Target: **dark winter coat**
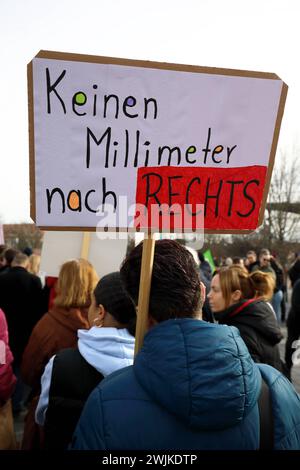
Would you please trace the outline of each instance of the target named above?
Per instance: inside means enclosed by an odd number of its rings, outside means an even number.
[[[73,438],[72,449],[109,450],[203,450],[224,449],[253,450],[259,448],[259,416],[257,402],[261,388],[261,373],[269,387],[273,405],[275,449],[300,449],[300,399],[290,383],[277,371],[268,365],[255,365],[236,328],[186,318],[165,321],[152,328],[145,336],[144,344],[133,365],[112,374],[102,381],[91,394],[82,413]]]
[[[300,277],[300,261],[298,258],[296,261],[289,270],[288,273],[289,276],[291,281],[292,287]]]
[[[280,358],[279,349],[277,345],[283,337],[271,306],[264,301],[251,299],[252,300],[244,300],[231,306],[222,312],[215,313],[215,317],[220,324],[224,324],[234,326],[238,328],[243,339],[247,346],[252,358],[255,362],[269,364],[282,372],[283,370]]]
[[[8,272],[0,276],[0,307],[5,313],[7,321],[9,333],[10,347],[14,356],[15,364],[20,365],[22,355],[31,333],[34,326],[45,312],[42,296],[42,289],[41,280],[36,276],[30,273],[24,267],[12,267]]]
[[[84,405],[88,397],[97,384],[110,373],[133,364],[135,338],[124,328],[120,329],[112,327],[93,327],[88,330],[78,330],[78,349],[67,349],[59,352],[47,365],[42,378],[42,391],[36,414],[36,422],[44,426],[45,436],[45,448],[50,449],[66,449],[71,441],[74,431]]]
[[[293,329],[300,333],[300,279],[297,280],[293,287],[291,302],[291,306],[287,321],[287,325],[288,329]]]
[[[70,441],[83,408],[86,401],[91,392],[104,377],[84,359],[78,350],[70,349],[65,349],[57,354],[54,359],[50,389],[49,394],[49,405],[46,413],[45,434],[45,448],[50,449],[66,449]]]

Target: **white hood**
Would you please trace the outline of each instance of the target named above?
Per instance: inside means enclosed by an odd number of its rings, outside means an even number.
[[[81,354],[87,362],[105,377],[116,370],[129,366],[133,364],[135,339],[126,329],[120,329],[109,327],[93,327],[88,330],[78,330],[78,348]]]

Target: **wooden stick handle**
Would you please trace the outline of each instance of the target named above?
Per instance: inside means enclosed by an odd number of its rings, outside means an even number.
[[[149,232],[148,237],[144,239],[143,244],[142,258],[140,280],[138,303],[137,322],[136,328],[135,351],[135,356],[139,351],[142,347],[145,334],[147,330],[148,322],[148,318],[149,302],[151,285],[153,265],[155,246],[155,240]]]
[[[84,232],[83,235],[81,249],[81,253],[80,257],[84,259],[88,259],[88,256],[90,244],[90,232]]]

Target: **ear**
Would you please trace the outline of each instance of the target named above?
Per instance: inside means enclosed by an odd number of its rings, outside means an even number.
[[[200,290],[201,294],[202,304],[204,304],[206,297],[206,288],[203,282],[200,282]]]
[[[105,317],[106,313],[106,311],[103,305],[101,304],[99,304],[98,307],[99,311],[98,315],[99,319],[103,321]]]
[[[232,304],[233,303],[235,303],[242,299],[241,298],[242,294],[240,290],[238,290],[234,291],[231,295]]]

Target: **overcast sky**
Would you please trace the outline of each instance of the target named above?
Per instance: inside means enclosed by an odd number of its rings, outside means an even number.
[[[1,23],[0,38],[1,70],[0,74],[1,94],[1,148],[0,217],[3,223],[30,221],[29,210],[28,120],[27,115],[27,85],[26,66],[41,49],[137,59],[271,72],[275,73],[290,86],[278,147],[292,157],[300,143],[300,97],[299,56],[300,34],[299,22],[300,0],[152,0],[148,2],[141,0],[54,0],[50,1],[36,0],[0,0]]]

